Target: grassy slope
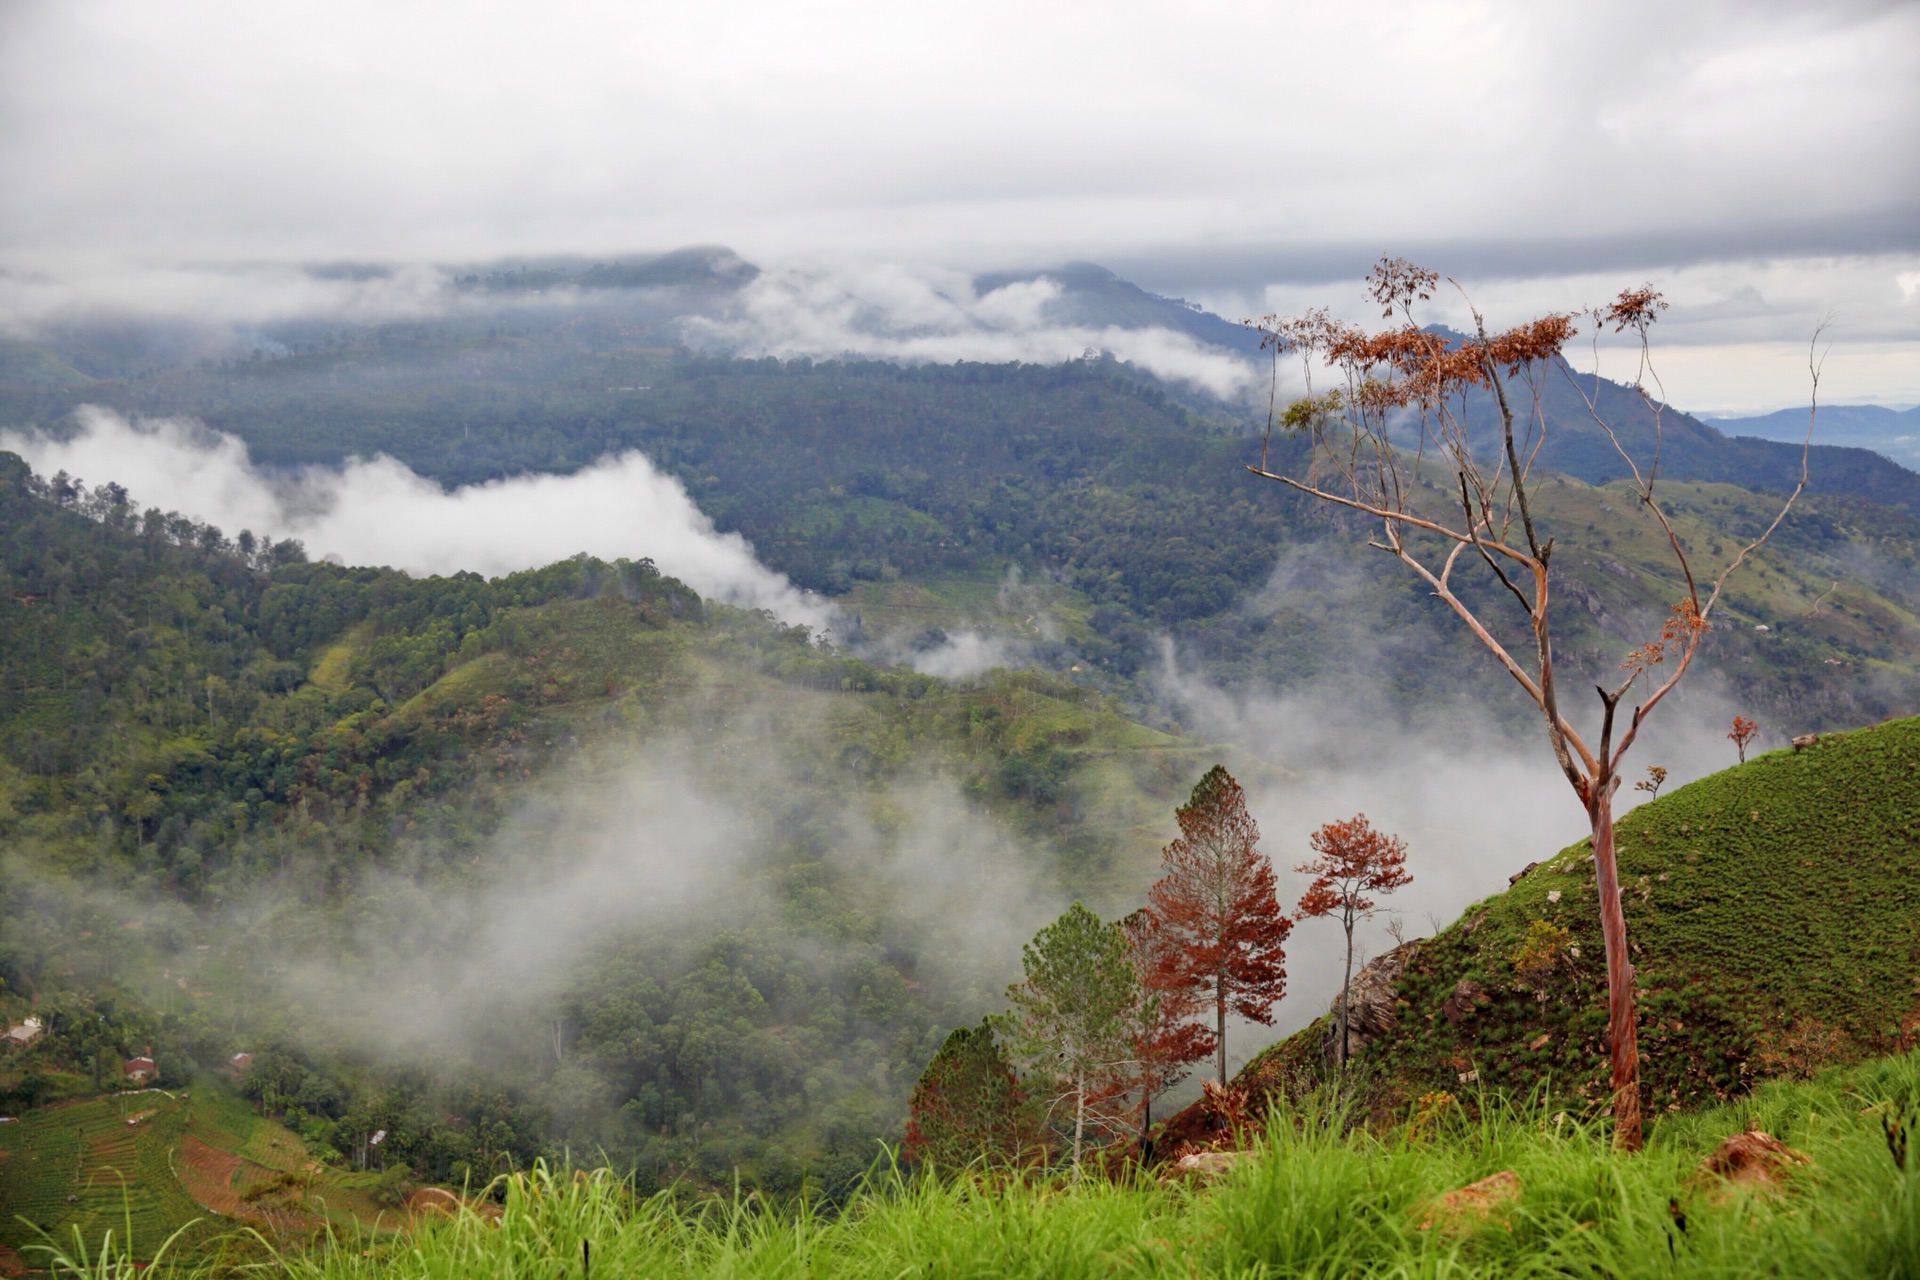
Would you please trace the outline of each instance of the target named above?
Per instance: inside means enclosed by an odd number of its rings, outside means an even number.
[[[1907,1055],[1802,1083],[1773,1083],[1737,1105],[1656,1122],[1647,1151],[1628,1160],[1610,1153],[1604,1133],[1539,1113],[1503,1111],[1474,1120],[1448,1110],[1417,1134],[1331,1128],[1314,1111],[1277,1118],[1243,1165],[1212,1185],[1104,1182],[991,1184],[966,1179],[882,1185],[840,1217],[770,1214],[751,1201],[690,1211],[665,1196],[637,1203],[605,1175],[571,1177],[540,1171],[508,1181],[504,1215],[497,1220],[469,1212],[421,1225],[405,1242],[349,1238],[281,1259],[286,1274],[316,1280],[357,1278],[647,1276],[971,1277],[1416,1276],[1817,1276],[1909,1280],[1920,1275],[1920,1159],[1896,1166],[1880,1123],[1884,1114],[1915,1116],[1920,1060]],[[1750,1125],[1780,1135],[1813,1160],[1777,1194],[1723,1191],[1694,1170],[1722,1137]],[[1433,1196],[1504,1169],[1517,1173],[1522,1192],[1501,1226],[1444,1232],[1415,1225]]]
[[[1806,751],[1777,750],[1672,792],[1627,814],[1616,826],[1627,921],[1639,974],[1644,1087],[1654,1109],[1671,1110],[1738,1095],[1758,1079],[1913,1046],[1920,1033],[1920,717],[1827,736]],[[1480,1087],[1523,1093],[1542,1084],[1597,1109],[1606,1097],[1603,1046],[1605,980],[1592,871],[1584,842],[1556,855],[1434,937],[1408,944],[1396,1025],[1357,1057],[1382,1114],[1430,1090],[1462,1091],[1463,1073],[1476,1072]],[[1326,1038],[1325,1019],[1249,1062],[1242,1078],[1264,1089],[1306,1077]],[[1512,957],[1539,920],[1567,928],[1571,942],[1548,979],[1532,988],[1516,973]]]

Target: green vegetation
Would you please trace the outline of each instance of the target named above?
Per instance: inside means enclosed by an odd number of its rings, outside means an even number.
[[[201,1088],[240,1049],[256,1055],[239,1088],[334,1170],[366,1160],[370,1134],[387,1129],[380,1157],[415,1178],[478,1182],[541,1157],[596,1150],[649,1183],[728,1187],[737,1176],[773,1195],[843,1198],[903,1117],[907,1093],[949,1026],[979,1018],[1013,974],[1017,951],[978,947],[946,898],[962,880],[1011,931],[1077,894],[1105,904],[1132,893],[1204,748],[1129,720],[1109,697],[1039,672],[999,673],[964,688],[840,655],[765,617],[706,604],[646,564],[578,560],[489,582],[317,565],[183,520],[140,516],[108,489],[61,491],[10,462],[0,501],[5,647],[0,649],[0,1014],[44,1016],[46,1035],[0,1060],[0,1111],[98,1093],[129,1055],[151,1046],[165,1086]],[[545,967],[486,952],[472,935],[511,922],[514,896],[612,848],[652,859],[661,840],[726,861],[716,905],[660,916],[631,888],[632,916],[583,933]],[[678,778],[708,825],[724,814],[741,847],[712,851],[697,830],[600,831],[590,818],[628,794],[636,771]],[[500,972],[463,1006],[434,977],[452,965]],[[450,1008],[450,1025],[408,1041],[420,1012]],[[393,1030],[369,1032],[369,1003]]]
[[[1649,1109],[1669,1112],[1737,1097],[1759,1079],[1913,1047],[1920,1027],[1920,717],[1820,737],[1805,749],[1774,751],[1661,796],[1619,820],[1616,829],[1625,905],[1640,989],[1643,1089]],[[1551,858],[1432,938],[1410,942],[1374,964],[1397,972],[1381,1005],[1392,1025],[1372,1028],[1357,1058],[1375,1114],[1395,1114],[1422,1094],[1476,1085],[1509,1097],[1547,1086],[1576,1111],[1606,1104],[1604,976],[1591,864],[1584,841]],[[1239,1079],[1262,1093],[1309,1080],[1328,1043],[1326,1019],[1250,1062]]]
[[[279,1259],[286,1275],[323,1280],[369,1277],[782,1276],[852,1277],[1297,1276],[1814,1276],[1909,1280],[1920,1273],[1920,1153],[1896,1164],[1892,1134],[1910,1133],[1920,1110],[1920,1060],[1908,1055],[1801,1083],[1772,1083],[1739,1104],[1655,1122],[1646,1152],[1630,1159],[1611,1154],[1604,1134],[1542,1108],[1483,1107],[1475,1120],[1443,1100],[1383,1133],[1343,1127],[1340,1112],[1319,1106],[1276,1114],[1246,1157],[1213,1182],[1156,1183],[1146,1178],[1090,1179],[1071,1185],[1013,1178],[925,1177],[902,1183],[886,1174],[839,1215],[775,1212],[753,1199],[691,1207],[668,1195],[637,1199],[605,1172],[581,1177],[540,1170],[506,1179],[499,1216],[468,1210],[421,1224],[404,1243],[352,1237]],[[1698,1167],[1722,1139],[1752,1126],[1778,1136],[1809,1159],[1772,1184],[1729,1184]],[[1518,1196],[1478,1215],[1448,1215],[1434,1204],[1444,1193],[1504,1170],[1517,1175]]]
[[[1048,367],[735,360],[675,354],[671,334],[637,345],[632,327],[591,313],[553,322],[428,323],[300,337],[283,356],[61,387],[0,385],[0,425],[66,430],[73,406],[93,402],[131,413],[193,416],[246,441],[259,461],[285,467],[387,453],[444,484],[473,483],[527,470],[570,472],[618,449],[639,449],[679,480],[723,529],[744,533],[765,561],[802,585],[846,596],[877,636],[890,618],[851,602],[894,586],[998,585],[1010,563],[1073,596],[1031,653],[1042,666],[1127,698],[1136,714],[1149,704],[1138,678],[1158,668],[1163,635],[1222,684],[1297,689],[1352,680],[1357,651],[1386,675],[1388,710],[1417,718],[1440,702],[1469,701],[1497,715],[1518,709],[1502,678],[1466,661],[1456,626],[1413,582],[1354,570],[1371,553],[1241,466],[1259,456],[1258,430],[1240,408],[1173,391],[1108,360]],[[1795,731],[1844,726],[1907,709],[1912,692],[1920,478],[1859,450],[1816,450],[1813,488],[1730,610],[1709,655],[1746,711]],[[1617,479],[1617,457],[1568,387],[1553,379],[1554,454],[1542,461],[1568,472],[1561,519],[1586,535],[1559,565],[1567,610],[1589,626],[1564,647],[1563,662],[1584,671],[1607,672],[1673,598],[1663,557],[1638,554],[1647,534]],[[1774,509],[1754,494],[1779,491],[1798,461],[1790,445],[1731,441],[1674,414],[1662,473],[1699,496],[1685,536],[1711,567]],[[1603,409],[1639,444],[1644,414],[1627,388],[1602,384]],[[909,642],[929,628],[917,625],[891,637]]]

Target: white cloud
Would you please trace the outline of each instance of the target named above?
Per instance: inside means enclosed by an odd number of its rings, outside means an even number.
[[[1192,384],[1223,397],[1241,392],[1255,380],[1255,369],[1241,357],[1166,328],[1062,323],[1051,314],[1062,295],[1062,285],[1049,277],[1011,283],[977,296],[969,276],[952,270],[907,268],[890,264],[869,264],[812,271],[788,270],[763,274],[744,290],[735,309],[725,318],[697,317],[685,322],[689,341],[750,354],[813,358],[862,357],[913,363],[950,363],[962,361],[1058,363],[1098,352],[1141,366],[1160,378]]]
[[[0,239],[17,255],[103,254],[176,260],[376,256],[430,259],[501,252],[604,251],[722,239],[758,258],[822,250],[979,264],[1181,244],[1496,236],[1520,240],[1841,216],[1914,205],[1920,176],[1886,157],[1913,153],[1920,134],[1920,12],[1910,5],[1621,4],[1537,7],[1461,0],[1425,5],[1249,6],[1162,0],[985,0],[958,12],[861,0],[797,7],[742,0],[675,6],[566,0],[542,6],[340,3],[261,6],[210,0],[156,6],[112,0],[90,6],[14,5],[0,49]]]
[[[187,421],[162,420],[131,423],[108,410],[83,408],[78,432],[67,439],[13,432],[0,433],[0,447],[17,452],[43,475],[64,470],[93,484],[118,481],[143,505],[177,510],[235,533],[244,527],[264,535],[301,538],[312,555],[336,555],[348,563],[394,566],[418,573],[478,572],[489,576],[549,564],[581,552],[608,558],[649,558],[706,597],[771,611],[786,621],[826,629],[835,617],[832,607],[761,564],[740,535],[719,533],[677,480],[660,472],[638,451],[612,456],[571,475],[524,475],[446,491],[387,456],[351,460],[341,469],[313,468],[283,477],[253,465],[243,442]]]

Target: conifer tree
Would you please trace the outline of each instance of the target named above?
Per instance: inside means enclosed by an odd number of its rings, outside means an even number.
[[[1189,1065],[1209,1055],[1213,1037],[1197,1019],[1203,1005],[1193,987],[1181,980],[1171,949],[1177,945],[1149,908],[1141,908],[1120,921],[1129,943],[1134,970],[1148,1003],[1136,1027],[1136,1077],[1140,1101],[1140,1141],[1142,1152],[1151,1157],[1152,1100],[1184,1079]]]
[[[910,1115],[903,1146],[906,1157],[956,1168],[983,1159],[992,1164],[1014,1164],[1044,1146],[1030,1098],[1020,1085],[1004,1047],[997,1041],[991,1024],[984,1021],[979,1027],[954,1029],[921,1075],[910,1099]]]
[[[1077,1179],[1089,1131],[1115,1128],[1110,1104],[1132,1091],[1139,1023],[1151,1014],[1151,999],[1143,994],[1129,958],[1129,942],[1119,923],[1107,924],[1077,901],[1022,949],[1026,976],[1007,990],[1011,1011],[1000,1016],[996,1028],[1005,1030],[1012,1055],[1036,1081],[1050,1083],[1052,1109],[1065,1104],[1072,1111],[1071,1166]]]
[[[1246,807],[1243,789],[1224,767],[1216,764],[1196,785],[1187,804],[1175,811],[1181,834],[1163,850],[1162,877],[1148,891],[1148,909],[1160,938],[1154,947],[1161,969],[1153,985],[1212,1006],[1214,1027],[1204,1032],[1206,1047],[1215,1053],[1219,1082],[1227,1081],[1226,1023],[1229,1012],[1264,1025],[1272,1024],[1272,1007],[1285,993],[1284,943],[1293,924],[1279,907],[1272,863],[1257,848],[1260,831]]]

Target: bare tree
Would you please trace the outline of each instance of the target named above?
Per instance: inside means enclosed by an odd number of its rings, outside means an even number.
[[[1375,332],[1334,320],[1324,309],[1259,324],[1276,361],[1284,351],[1301,356],[1309,391],[1269,423],[1306,436],[1310,446],[1300,467],[1275,469],[1266,443],[1254,473],[1379,523],[1371,544],[1400,560],[1458,617],[1496,662],[1524,689],[1543,717],[1554,757],[1589,817],[1608,973],[1610,1058],[1616,1145],[1630,1151],[1642,1146],[1634,970],[1629,955],[1613,840],[1612,806],[1624,758],[1650,713],[1674,689],[1694,658],[1726,582],[1779,526],[1803,489],[1820,373],[1818,332],[1809,359],[1815,392],[1798,483],[1768,526],[1745,544],[1704,588],[1656,491],[1664,401],[1652,364],[1648,330],[1667,303],[1650,287],[1625,290],[1611,304],[1581,313],[1550,313],[1492,336],[1469,299],[1476,333],[1458,341],[1418,325],[1414,306],[1431,298],[1440,277],[1401,259],[1381,259],[1368,278],[1368,290],[1392,325]],[[1662,534],[1682,585],[1659,634],[1628,654],[1618,683],[1596,686],[1601,711],[1597,738],[1579,732],[1563,711],[1554,662],[1549,570],[1556,542],[1541,529],[1530,485],[1548,427],[1542,395],[1549,376],[1567,376],[1625,464],[1637,504]],[[1591,393],[1575,378],[1561,354],[1582,320],[1637,338],[1639,365],[1633,385],[1652,420],[1652,455],[1637,460],[1600,409],[1597,373]],[[1483,567],[1496,590],[1525,619],[1525,648],[1497,637],[1493,607],[1471,604],[1459,591],[1462,562]],[[1468,404],[1474,395],[1490,396],[1497,420],[1491,438],[1474,438]],[[1340,385],[1316,396],[1311,379],[1318,365],[1334,369]]]

